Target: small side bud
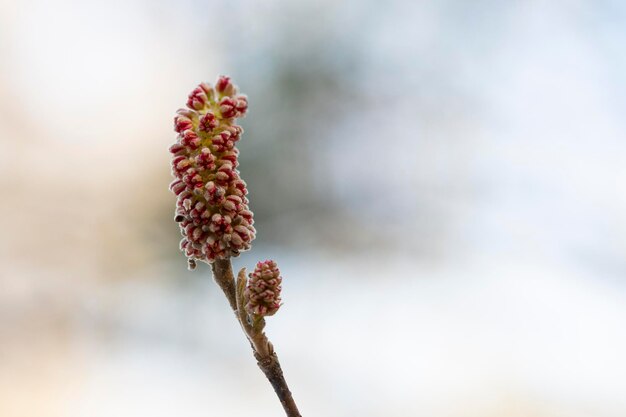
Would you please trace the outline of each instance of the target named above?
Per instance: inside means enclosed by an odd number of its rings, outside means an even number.
[[[273,260],[268,260],[257,263],[255,269],[249,276],[248,284],[245,291],[245,298],[247,301],[245,308],[250,316],[270,316],[275,314],[281,306],[281,298],[280,298],[282,278],[279,270],[276,264]]]

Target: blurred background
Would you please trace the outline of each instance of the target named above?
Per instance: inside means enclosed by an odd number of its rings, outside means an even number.
[[[618,1],[307,0],[157,1],[0,0],[0,417],[280,416],[283,409],[261,373],[206,264],[190,273],[179,249],[167,148],[175,139],[172,117],[196,83],[229,73],[251,101],[240,148],[242,177],[248,182],[258,235],[252,249],[235,260],[236,269],[270,257],[279,262],[284,278],[284,307],[267,325],[292,390],[304,416],[407,417],[611,417],[626,414],[626,3]]]

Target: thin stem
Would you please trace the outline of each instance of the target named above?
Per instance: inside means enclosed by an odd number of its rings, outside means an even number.
[[[277,356],[271,343],[263,331],[264,324],[258,327],[251,324],[244,309],[243,291],[245,287],[245,269],[241,270],[235,280],[230,259],[216,260],[212,265],[214,279],[223,291],[231,307],[250,343],[258,365],[273,387],[288,417],[302,417],[290,392]]]
[[[236,312],[237,310],[236,295],[235,282],[231,263],[229,259],[220,259],[213,262],[212,264],[213,278],[220,287],[226,296],[232,310]]]

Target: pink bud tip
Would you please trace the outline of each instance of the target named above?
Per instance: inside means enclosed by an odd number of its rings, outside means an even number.
[[[231,82],[230,77],[226,76],[220,76],[217,81],[216,84],[216,89],[219,93],[223,93],[231,86],[232,86]]]

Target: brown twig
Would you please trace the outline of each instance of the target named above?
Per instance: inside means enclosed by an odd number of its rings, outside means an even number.
[[[212,265],[214,279],[223,291],[244,332],[250,343],[258,365],[273,387],[288,417],[301,417],[283,374],[278,358],[271,343],[266,336],[263,330],[265,323],[263,317],[251,324],[249,317],[244,308],[243,292],[246,283],[245,268],[240,271],[236,280],[234,276],[231,263],[229,259],[216,260]]]

